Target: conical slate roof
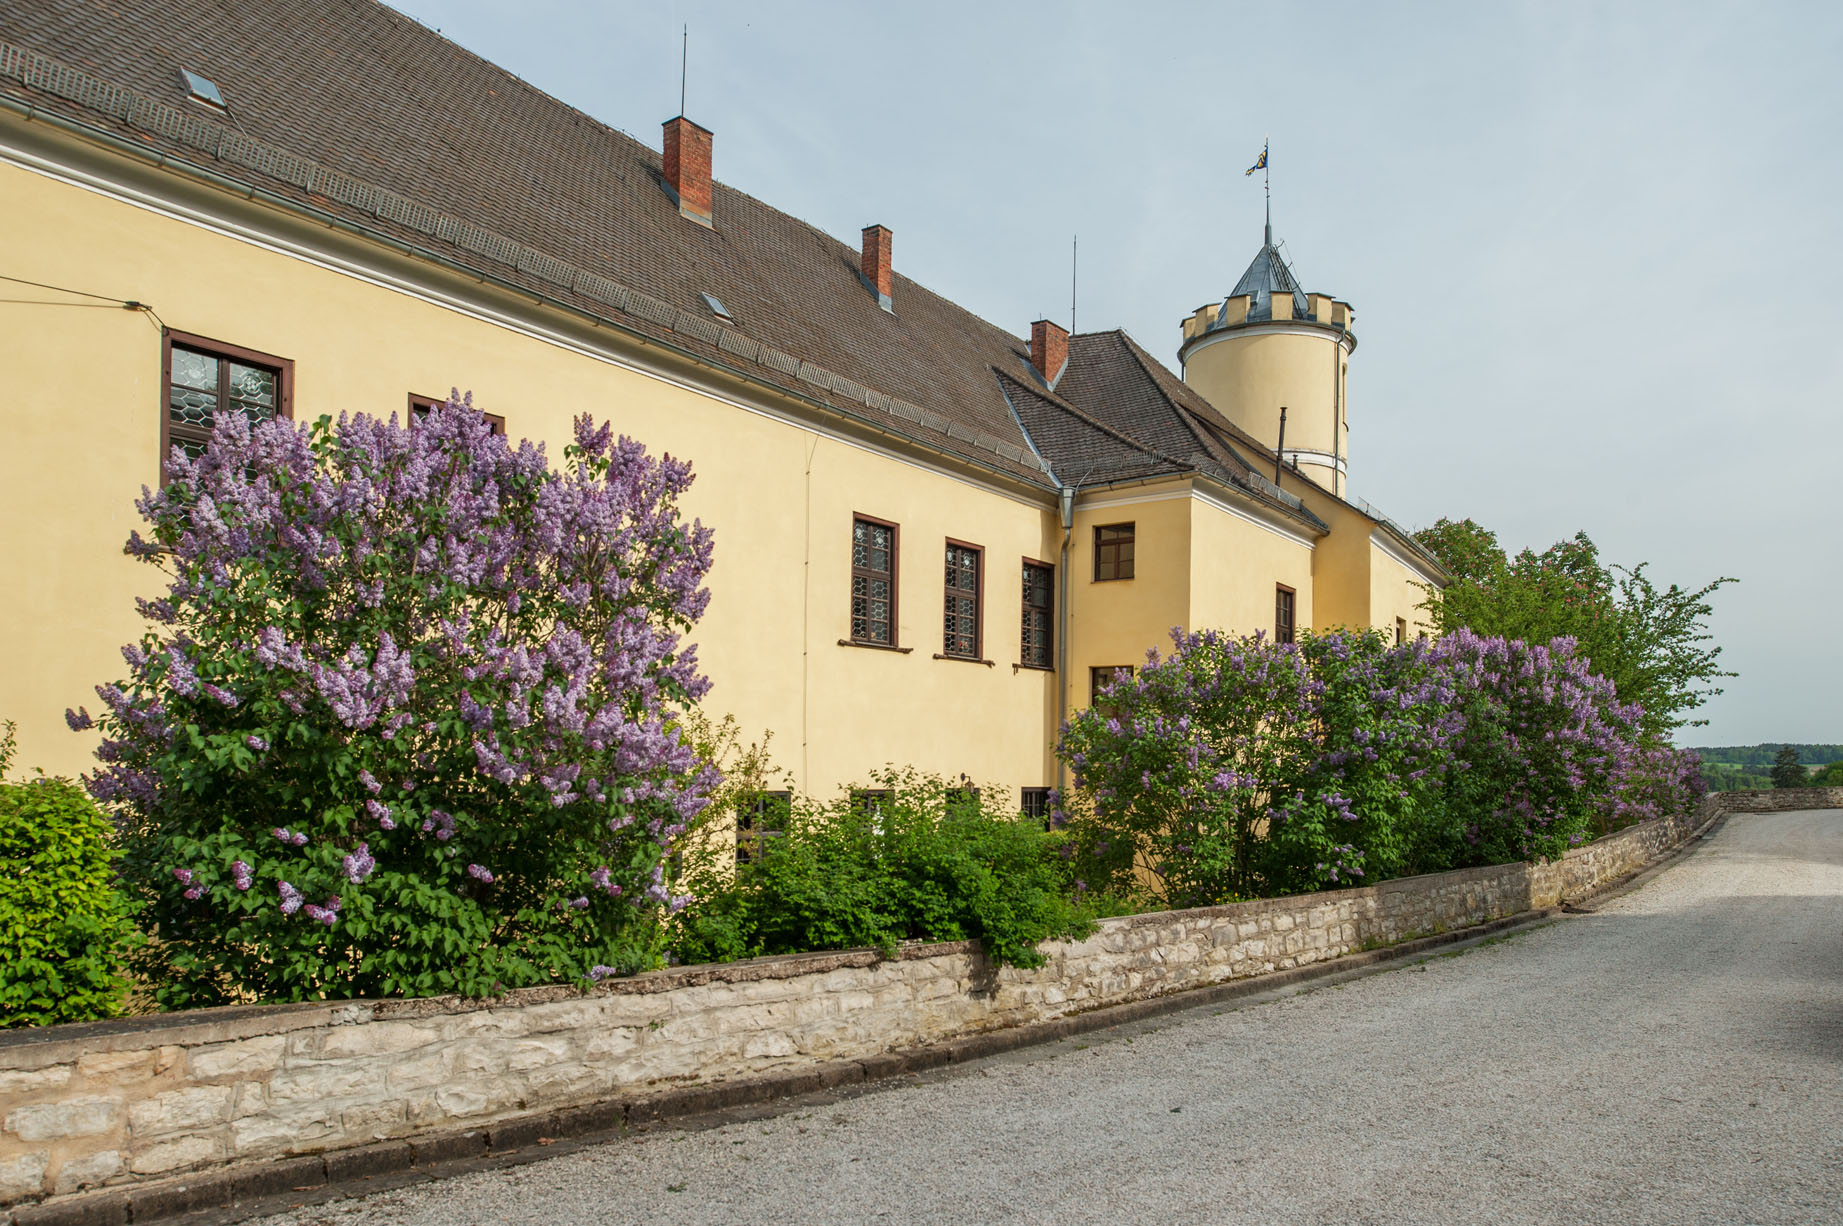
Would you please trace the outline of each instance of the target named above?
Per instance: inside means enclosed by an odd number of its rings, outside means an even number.
[[[1307,298],[1283,257],[1273,243],[1269,227],[1264,244],[1230,293],[1230,297],[1249,295],[1251,299],[1247,319],[1272,318],[1271,295],[1290,293],[1293,297],[1293,318],[1303,318],[1309,314]]]

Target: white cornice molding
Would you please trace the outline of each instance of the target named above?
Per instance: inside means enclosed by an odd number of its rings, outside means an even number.
[[[1188,363],[1200,351],[1225,340],[1266,335],[1293,335],[1319,339],[1341,346],[1347,354],[1354,351],[1355,339],[1352,332],[1313,320],[1295,319],[1280,321],[1264,321],[1253,324],[1231,325],[1205,333],[1186,343],[1180,350],[1180,362]]]
[[[514,314],[497,305],[457,295],[324,246],[311,244],[216,209],[207,209],[112,178],[6,141],[0,141],[0,163],[187,225],[455,312],[467,317],[762,417],[767,417],[814,435],[1034,508],[1054,511],[1054,491],[1044,490],[1040,501],[993,483],[918,460],[914,456],[814,422],[793,412],[739,397],[714,385],[656,366],[609,346],[596,345],[564,333],[532,315]],[[108,154],[92,155],[106,162]]]
[[[1372,546],[1420,577],[1422,581],[1437,586],[1444,586],[1444,577],[1436,574],[1428,568],[1428,564],[1397,544],[1386,530],[1379,526],[1371,529],[1370,538]]]

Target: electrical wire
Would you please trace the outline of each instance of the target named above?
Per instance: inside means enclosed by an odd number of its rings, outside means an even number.
[[[138,301],[102,295],[0,274],[0,281],[91,299],[114,307],[146,314],[157,328],[164,329],[164,323],[150,305]],[[78,306],[83,304],[40,302],[35,300],[9,299],[2,301],[25,304]]]

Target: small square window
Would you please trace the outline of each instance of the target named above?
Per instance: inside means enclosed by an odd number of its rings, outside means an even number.
[[[736,863],[745,864],[759,861],[765,842],[784,835],[792,806],[792,797],[789,791],[765,791],[744,798],[738,802],[736,814]]]
[[[409,410],[413,417],[422,418],[436,408],[445,404],[447,400],[421,396],[412,393],[408,395]],[[488,413],[482,413],[489,425],[491,434],[503,436],[506,434],[505,419],[499,415]]]
[[[1051,789],[1047,787],[1026,787],[1021,790],[1021,813],[1024,817],[1041,822],[1047,827],[1051,808]]]
[[[1094,577],[1096,581],[1130,580],[1135,576],[1135,523],[1097,526],[1094,530]]]
[[[849,793],[851,807],[854,813],[868,817],[879,822],[893,802],[894,792],[889,789],[854,789]]]

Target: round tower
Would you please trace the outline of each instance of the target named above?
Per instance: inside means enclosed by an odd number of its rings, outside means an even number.
[[[1303,292],[1274,242],[1270,222],[1261,248],[1225,301],[1202,306],[1182,322],[1181,362],[1184,381],[1269,450],[1282,450],[1283,463],[1340,497],[1346,493],[1348,433],[1346,386],[1348,358],[1356,346],[1351,307],[1329,295]],[[1280,438],[1283,407],[1285,411],[1285,442]]]

